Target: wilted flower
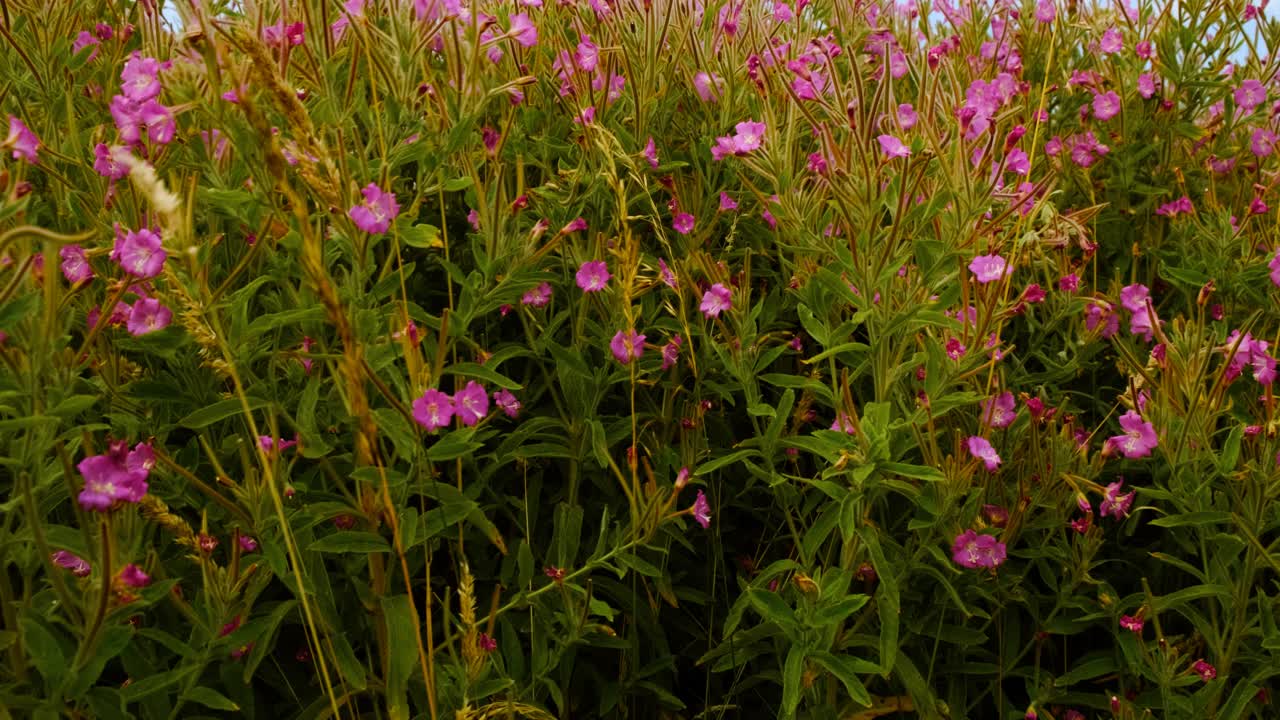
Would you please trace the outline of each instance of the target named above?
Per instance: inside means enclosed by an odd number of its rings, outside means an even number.
[[[151,577],[135,564],[129,563],[120,571],[120,580],[127,586],[134,589],[145,587],[151,583]]]
[[[1192,666],[1193,672],[1200,677],[1202,681],[1207,682],[1217,678],[1217,673],[1216,668],[1211,664],[1199,658]]]
[[[1104,493],[1104,497],[1100,504],[1100,514],[1104,517],[1110,516],[1120,520],[1127,516],[1134,498],[1134,492],[1121,494],[1120,490],[1123,485],[1123,480],[1108,484]]]
[[[78,577],[87,577],[91,572],[91,565],[84,559],[66,550],[59,550],[51,554],[51,559],[55,564],[68,570]]]
[[[249,553],[256,551],[260,545],[253,537],[245,535],[238,535],[238,543],[242,552]]]
[[[709,504],[703,491],[699,489],[694,504],[691,509],[694,518],[704,529],[709,528],[711,516]]]
[[[513,418],[517,417],[522,406],[518,399],[512,393],[505,389],[500,389],[493,394],[493,401],[507,416]]]
[[[8,119],[9,123],[8,134],[4,142],[0,143],[0,147],[11,150],[13,159],[21,159],[29,163],[34,164],[38,162],[38,150],[40,142],[33,132],[17,117],[10,115]]]

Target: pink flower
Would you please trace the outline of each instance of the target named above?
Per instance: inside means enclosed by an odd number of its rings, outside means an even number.
[[[521,46],[528,48],[537,44],[538,38],[537,28],[526,13],[520,13],[509,16],[510,24],[509,36],[513,37]]]
[[[850,435],[856,434],[856,427],[849,416],[845,413],[839,412],[829,429],[833,431],[843,432]]]
[[[1054,0],[1038,0],[1035,12],[1035,17],[1037,21],[1043,24],[1050,24],[1056,19],[1056,9]]]
[[[1269,211],[1269,207],[1261,196],[1255,196],[1250,203],[1249,210],[1250,214],[1260,215],[1265,214]]]
[[[154,463],[154,454],[149,445],[139,442],[131,452],[124,441],[112,442],[106,454],[86,457],[77,466],[85,481],[84,487],[77,500],[85,510],[106,512],[119,502],[138,503],[148,490],[147,476]]]
[[[1147,310],[1146,302],[1149,297],[1149,288],[1142,284],[1134,284],[1122,288],[1120,295],[1121,305],[1128,310],[1135,313]]]
[[[674,486],[677,491],[680,490],[687,485],[690,474],[690,471],[688,467],[682,467],[678,472],[674,482]]]
[[[1037,304],[1044,301],[1046,297],[1045,293],[1038,283],[1032,283],[1025,288],[1021,299],[1026,303]]]
[[[918,121],[918,115],[911,103],[903,103],[898,106],[897,113],[897,117],[899,125],[903,130],[910,130]]]
[[[1257,107],[1267,101],[1267,91],[1265,86],[1259,81],[1255,79],[1245,79],[1233,94],[1235,103],[1244,114],[1252,113]]]
[[[745,155],[761,147],[766,129],[765,122],[756,122],[752,120],[748,120],[735,124],[735,137],[736,153]]]
[[[998,280],[1009,274],[1010,270],[1004,258],[996,254],[978,256],[973,259],[968,267],[979,283],[986,284]]]
[[[136,118],[139,123],[146,128],[149,140],[154,143],[161,144],[166,144],[173,140],[176,130],[176,122],[172,113],[168,108],[154,100],[150,100],[138,107]]]
[[[700,99],[704,102],[714,102],[718,100],[724,84],[724,80],[717,75],[704,71],[700,71],[694,75],[693,82],[694,88]]]
[[[957,360],[965,354],[966,348],[957,337],[950,337],[945,346],[945,352],[948,357],[953,360]]]
[[[1123,484],[1123,480],[1108,484],[1103,499],[1100,503],[1100,513],[1102,517],[1112,516],[1118,520],[1127,517],[1134,498],[1133,492],[1123,494],[1119,492]]]
[[[469,381],[463,389],[456,392],[453,399],[457,417],[465,426],[474,426],[487,415],[489,408],[489,396],[482,386],[474,381]]]
[[[477,233],[480,229],[480,217],[478,211],[472,207],[467,216],[467,221]]]
[[[262,449],[267,452],[282,451],[294,446],[298,444],[297,440],[278,440],[268,435],[259,436],[259,443]]]
[[[126,98],[140,104],[158,97],[162,88],[158,77],[160,72],[164,67],[163,63],[154,58],[135,55],[129,58],[124,65],[121,74],[121,91]]]
[[[1112,54],[1120,52],[1123,48],[1123,42],[1121,33],[1119,29],[1115,27],[1109,27],[1103,34],[1098,47],[1101,54]]]
[[[1277,140],[1276,134],[1268,128],[1256,128],[1252,133],[1250,143],[1250,150],[1258,157],[1266,157],[1273,153]]]
[[[154,298],[144,298],[136,301],[133,305],[127,324],[128,331],[135,336],[141,336],[157,330],[165,329],[170,323],[172,318],[172,311]]]
[[[1280,247],[1278,247],[1268,263],[1270,271],[1270,278],[1274,285],[1280,286]]]
[[[695,221],[695,217],[691,214],[685,212],[681,212],[674,215],[672,223],[673,228],[682,235],[688,235],[694,229]]]
[[[705,529],[709,528],[711,516],[709,504],[702,489],[698,491],[694,504],[691,509],[695,521]]]
[[[586,230],[588,226],[586,220],[580,217],[569,222],[561,229],[560,234],[567,234]]]
[[[413,402],[413,418],[429,432],[448,426],[455,412],[453,397],[434,389],[427,389],[424,394]]]
[[[890,159],[910,157],[911,151],[899,138],[886,134],[881,134],[877,139],[886,158]]]
[[[245,535],[238,535],[238,543],[243,553],[251,553],[257,550],[259,546],[259,544],[253,537]]]
[[[704,294],[700,306],[700,310],[707,318],[714,318],[719,316],[721,312],[727,311],[732,308],[732,292],[722,284],[716,282]]]
[[[1125,433],[1108,439],[1107,444],[1108,448],[1122,452],[1126,458],[1133,459],[1149,456],[1152,449],[1158,446],[1158,437],[1151,423],[1144,421],[1139,414],[1131,410],[1120,418],[1120,424]]]
[[[573,121],[575,124],[588,125],[595,121],[596,110],[594,106],[589,106],[582,110],[574,117]]]
[[[123,235],[117,225],[115,244],[109,257],[120,265],[124,271],[136,277],[144,279],[152,278],[159,274],[168,255],[162,247],[162,240],[158,234],[145,228],[134,231],[126,231]]]
[[[384,233],[390,228],[391,221],[399,214],[400,208],[393,193],[384,191],[375,184],[370,182],[362,191],[365,203],[352,206],[348,212],[348,216],[360,230],[373,234]]]
[[[1134,633],[1142,633],[1144,626],[1144,620],[1139,616],[1122,615],[1119,621],[1119,626],[1124,629]]]
[[[58,252],[62,260],[61,269],[67,281],[73,284],[89,280],[94,277],[93,271],[87,260],[83,247],[77,244],[63,246]]]
[[[87,58],[87,61],[91,61],[97,57],[100,40],[88,31],[81,31],[73,42],[72,48],[73,52],[73,56],[78,55],[85,47],[92,47],[94,48]]]
[[[87,577],[91,572],[91,565],[84,559],[66,550],[60,550],[51,554],[51,560],[59,566],[71,571],[76,577]]]
[[[135,564],[129,563],[124,566],[120,573],[120,577],[123,583],[127,586],[134,589],[145,587],[151,583],[151,577]]]
[[[1002,462],[999,456],[988,440],[980,436],[972,436],[967,439],[966,445],[969,451],[972,456],[977,459],[982,460],[985,466],[988,471],[994,472]]]
[[[1107,121],[1119,114],[1121,107],[1121,97],[1114,91],[1108,91],[1105,93],[1095,93],[1092,105],[1094,114],[1097,119],[1101,121]]]
[[[719,198],[719,210],[723,212],[737,210],[739,206],[735,200],[725,192],[721,191]]]
[[[656,169],[659,165],[659,162],[654,139],[649,137],[643,151],[643,155],[651,167]]]
[[[1007,391],[996,397],[983,401],[982,423],[993,428],[1004,428],[1011,424],[1016,416],[1016,404],[1012,392]]]
[[[120,146],[109,147],[105,144],[100,143],[95,146],[95,156],[94,169],[102,176],[115,180],[127,177],[129,173],[129,167],[116,159],[116,153],[126,149]]]
[[[826,159],[821,152],[810,153],[808,157],[807,170],[818,175],[826,175],[828,168],[828,164]]]
[[[952,545],[953,561],[967,569],[994,568],[1005,562],[1007,555],[1005,544],[998,541],[991,535],[980,534],[969,528],[955,538]]]
[[[1143,73],[1138,76],[1137,87],[1140,96],[1145,99],[1150,99],[1156,92],[1156,86],[1154,80],[1154,76],[1150,73]]]
[[[675,334],[669,343],[663,346],[662,351],[662,364],[661,369],[665,371],[674,366],[678,360],[680,347],[682,346],[683,340],[679,334]]]
[[[613,355],[621,364],[625,365],[640,357],[643,352],[645,336],[641,334],[637,334],[633,328],[625,331],[618,331],[611,341],[610,346]]]
[[[301,346],[302,353],[309,353],[315,342],[309,337],[304,337]],[[303,366],[306,373],[310,374],[313,362],[314,362],[312,358],[304,357],[299,360]]]
[[[8,135],[1,146],[12,151],[12,158],[21,159],[31,164],[38,163],[38,150],[40,142],[33,132],[17,117],[10,115]]]
[[[1154,55],[1154,51],[1152,43],[1148,40],[1138,42],[1135,46],[1135,54],[1140,58],[1146,60],[1151,59]]]
[[[659,258],[658,262],[659,268],[659,272],[662,282],[672,289],[677,289],[677,284],[676,277],[663,258]],[[1280,249],[1277,253],[1280,254]]]
[[[1074,273],[1070,273],[1060,278],[1058,282],[1058,287],[1060,291],[1067,292],[1075,292],[1079,287],[1080,279],[1078,275]]]
[[[534,307],[543,307],[549,303],[552,295],[552,287],[548,282],[544,282],[535,288],[523,294],[521,300],[522,304]]]
[[[1193,672],[1200,677],[1202,681],[1207,682],[1217,678],[1217,672],[1215,667],[1202,659],[1198,659],[1192,666]]]
[[[505,389],[501,389],[493,394],[493,401],[508,417],[513,418],[517,417],[522,406],[517,398],[512,393]]]
[[[579,269],[576,274],[577,285],[585,292],[597,292],[603,290],[612,276],[608,271],[607,264],[603,261],[586,261]]]
[[[275,25],[263,28],[262,35],[263,42],[269,47],[277,49],[286,45],[293,46],[301,45],[304,40],[305,25],[301,21],[286,25],[282,20]]]

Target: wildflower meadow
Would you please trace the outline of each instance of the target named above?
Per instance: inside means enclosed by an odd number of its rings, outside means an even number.
[[[1275,392],[1280,316],[1280,21],[1258,0],[0,0],[0,719],[413,719],[1232,720],[1280,718],[1280,410]]]

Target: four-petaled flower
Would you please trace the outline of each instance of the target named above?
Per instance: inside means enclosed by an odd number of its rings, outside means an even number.
[[[969,528],[955,538],[952,547],[954,561],[963,567],[971,569],[985,568],[994,568],[1006,561],[1007,553],[1005,544],[998,541],[991,535],[980,534]]]
[[[1007,391],[996,397],[983,401],[982,424],[995,428],[1003,428],[1012,423],[1016,416],[1016,403],[1012,392]]]
[[[603,290],[612,276],[608,271],[607,264],[603,261],[586,261],[579,269],[576,274],[577,285],[585,292],[597,292]]]
[[[1111,437],[1107,441],[1107,448],[1113,451],[1120,451],[1126,458],[1133,459],[1149,456],[1158,443],[1158,438],[1153,426],[1150,422],[1144,421],[1137,412],[1130,410],[1118,420],[1125,433],[1121,435]]]
[[[1004,258],[997,254],[976,256],[968,266],[978,283],[985,284],[999,280],[1010,272],[1010,268]]]
[[[85,457],[77,466],[85,481],[84,487],[78,498],[80,505],[87,510],[106,512],[119,502],[138,503],[148,490],[147,478],[155,460],[151,446],[145,443],[139,443],[130,451],[124,441],[117,441],[110,444],[107,454]]]
[[[912,154],[910,148],[903,143],[900,139],[894,136],[886,134],[881,134],[877,139],[880,145],[882,151],[886,158],[891,159],[908,157]]]
[[[429,432],[448,426],[455,412],[454,400],[451,396],[435,389],[427,389],[424,394],[413,402],[413,418]]]
[[[625,331],[618,331],[610,342],[610,347],[613,355],[619,362],[625,365],[640,357],[644,348],[645,335],[639,334],[632,328]]]
[[[479,384],[474,381],[469,381],[464,388],[456,392],[453,399],[456,415],[464,426],[475,426],[489,411],[489,397],[487,391]]]
[[[685,212],[679,212],[673,216],[672,224],[673,228],[682,235],[688,235],[693,229],[695,225],[695,218],[692,214]]]
[[[717,318],[722,312],[732,310],[732,292],[722,284],[715,282],[704,294],[700,306],[700,310],[707,318]]]
[[[360,230],[374,234],[385,233],[390,227],[391,221],[398,215],[400,208],[393,193],[384,191],[372,182],[361,190],[365,203],[352,206],[348,212],[348,216]]]
[[[998,467],[1002,461],[989,441],[980,436],[972,436],[967,439],[967,447],[972,456],[977,459],[982,460],[987,470],[994,472]]]
[[[694,518],[704,529],[709,528],[711,516],[709,504],[702,490],[698,490],[691,512]]]
[[[1120,491],[1123,485],[1123,480],[1110,483],[1106,488],[1103,499],[1100,504],[1100,514],[1104,517],[1110,516],[1120,519],[1126,518],[1134,500],[1134,492],[1121,494]]]

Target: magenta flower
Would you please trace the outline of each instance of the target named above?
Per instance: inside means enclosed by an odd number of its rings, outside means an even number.
[[[1011,424],[1016,416],[1016,404],[1012,392],[1007,391],[996,397],[983,401],[982,423],[993,428],[1004,428]]]
[[[513,418],[517,417],[522,406],[518,399],[510,392],[505,389],[500,389],[493,394],[493,401],[508,417]]]
[[[256,551],[260,545],[253,537],[245,535],[238,535],[238,543],[243,553],[250,553]]]
[[[474,381],[469,381],[464,388],[456,392],[453,399],[456,413],[459,420],[466,426],[474,426],[487,415],[489,408],[489,396],[482,386]]]
[[[1157,90],[1153,74],[1149,73],[1143,73],[1138,76],[1137,87],[1140,96],[1144,99],[1149,99],[1154,96]]]
[[[569,222],[561,229],[560,234],[567,234],[586,230],[588,226],[586,220],[580,217]]]
[[[659,271],[662,282],[672,289],[677,289],[677,282],[675,276],[663,258],[659,258],[658,262],[659,266]],[[1280,248],[1277,251],[1277,257],[1280,257]],[[1275,261],[1280,264],[1280,259]],[[1276,284],[1280,284],[1279,280]]]
[[[723,212],[737,210],[739,206],[735,200],[725,192],[721,191],[719,198],[719,210]]]
[[[702,489],[698,491],[694,504],[691,509],[695,521],[705,529],[709,528],[711,516],[709,504]]]
[[[12,158],[21,159],[31,164],[38,163],[38,150],[40,142],[33,132],[17,117],[10,115],[8,135],[1,147],[12,150]]]
[[[1123,629],[1127,630],[1136,634],[1140,634],[1143,630],[1144,626],[1144,620],[1139,616],[1122,615],[1119,621],[1119,626]]]
[[[1037,21],[1043,24],[1050,24],[1056,19],[1056,8],[1054,0],[1038,0],[1035,12],[1035,17]]]
[[[1002,462],[999,456],[988,440],[979,436],[972,436],[967,439],[966,445],[969,451],[972,456],[977,459],[982,460],[985,466],[988,471],[994,472]]]
[[[807,170],[812,173],[825,176],[828,169],[828,162],[821,152],[813,152],[808,157]]]
[[[297,440],[278,440],[268,435],[259,436],[259,443],[262,449],[267,452],[277,451],[283,451],[298,444]]]
[[[1119,114],[1122,105],[1120,96],[1114,91],[1109,91],[1100,94],[1095,93],[1092,105],[1094,116],[1101,121],[1107,121]]]
[[[678,212],[673,218],[672,224],[674,229],[682,235],[687,235],[693,230],[695,223],[695,216],[686,212]]]
[[[649,137],[643,151],[643,156],[647,161],[651,167],[656,169],[659,165],[659,162],[654,139]]]
[[[94,48],[87,58],[88,63],[96,58],[98,54],[99,39],[87,31],[80,31],[72,44],[73,56],[78,55],[85,47],[92,47]]]
[[[1270,278],[1274,285],[1280,286],[1280,247],[1278,247],[1268,263],[1270,271]]]
[[[455,412],[454,399],[448,395],[435,389],[427,389],[424,394],[413,402],[413,418],[429,432],[448,426]]]
[[[509,15],[510,25],[509,35],[515,39],[520,45],[526,48],[534,46],[538,40],[538,36],[537,29],[535,25],[526,13],[519,13],[514,15]]]
[[[994,568],[1006,561],[1007,553],[1005,544],[998,541],[991,535],[980,534],[969,528],[955,538],[952,545],[953,561],[967,569]]]
[[[100,142],[95,148],[94,170],[102,176],[113,180],[122,179],[129,175],[129,167],[115,158],[117,152],[128,152],[121,146],[110,147]]]
[[[365,200],[363,204],[355,205],[349,209],[348,216],[360,230],[373,234],[384,233],[389,229],[392,220],[398,215],[400,208],[393,193],[385,192],[374,183],[370,183],[362,191]]]
[[[68,570],[78,577],[87,577],[91,572],[91,565],[84,559],[66,550],[59,550],[51,554],[51,559],[55,564]]]
[[[967,349],[959,339],[955,337],[950,337],[945,345],[945,352],[948,357],[953,360],[957,360],[964,355]]]
[[[126,98],[138,104],[144,103],[158,97],[162,88],[159,79],[159,73],[164,67],[163,63],[154,58],[135,55],[125,62],[121,74],[121,91]]]
[[[999,280],[1011,271],[1004,258],[997,254],[977,256],[973,259],[968,267],[979,283],[984,284]]]
[[[1123,479],[1109,484],[1104,492],[1103,500],[1099,504],[1101,516],[1105,517],[1109,516],[1114,517],[1118,520],[1127,517],[1134,499],[1134,492],[1121,494],[1120,490],[1123,485]]]
[[[735,124],[735,143],[738,154],[747,154],[761,147],[766,129],[765,122],[756,122],[752,120],[748,120]]]
[[[1119,422],[1125,433],[1108,439],[1107,446],[1111,450],[1121,452],[1126,458],[1133,459],[1145,457],[1151,454],[1151,450],[1158,446],[1158,437],[1151,423],[1144,421],[1138,413],[1131,410],[1121,417]]]
[[[77,466],[85,481],[84,487],[78,497],[79,504],[86,510],[107,512],[119,502],[138,503],[148,490],[147,476],[154,463],[154,454],[149,445],[139,442],[131,452],[124,441],[112,442],[106,454],[86,457]]]
[[[154,298],[143,298],[136,301],[133,305],[126,326],[129,332],[135,336],[139,336],[168,327],[172,318],[172,311]]]
[[[732,309],[732,292],[722,284],[716,283],[709,288],[704,294],[700,306],[700,310],[707,318],[716,318],[722,312]]]
[[[139,106],[136,115],[138,122],[147,129],[148,138],[152,143],[165,144],[171,142],[176,132],[176,122],[171,110],[152,99]]]
[[[1192,666],[1193,672],[1200,677],[1202,681],[1207,682],[1217,678],[1217,672],[1215,667],[1202,659],[1198,659]]]
[[[829,429],[833,431],[843,432],[849,435],[855,435],[857,430],[851,418],[845,413],[839,412]]]
[[[918,115],[911,103],[903,103],[898,106],[897,113],[897,117],[899,125],[903,130],[910,130],[918,121]]]
[[[886,134],[881,134],[877,139],[884,155],[887,159],[904,158],[911,156],[911,150],[901,140],[894,136]]]
[[[625,365],[640,357],[644,348],[645,335],[637,334],[633,328],[625,331],[618,331],[611,341],[610,348],[615,358],[621,363]]]
[[[722,91],[724,80],[717,75],[704,71],[700,71],[694,75],[693,83],[695,90],[699,97],[703,102],[713,102],[717,101]]]
[[[114,247],[109,257],[120,265],[124,271],[139,278],[146,279],[154,277],[159,274],[168,255],[162,247],[162,240],[158,234],[145,228],[134,231],[126,231],[123,235],[117,225]]]
[[[1258,79],[1246,79],[1241,84],[1232,94],[1236,104],[1245,115],[1251,113],[1259,106],[1267,101],[1267,89]]]
[[[602,261],[586,261],[579,269],[576,274],[577,285],[585,292],[597,292],[603,290],[612,276],[608,270],[606,262]]]
[[[523,294],[521,300],[522,304],[534,307],[543,307],[549,303],[552,295],[552,288],[549,283],[543,282],[537,287]]]
[[[1121,33],[1119,29],[1115,27],[1110,27],[1104,32],[1099,44],[1099,51],[1103,54],[1112,54],[1120,52],[1123,48],[1123,42]]]
[[[84,249],[79,244],[71,244],[61,248],[58,255],[62,258],[61,269],[67,281],[73,284],[89,280],[95,276],[87,260]]]
[[[1257,128],[1252,132],[1250,143],[1250,150],[1258,157],[1265,157],[1271,155],[1274,151],[1277,141],[1277,137],[1275,133],[1269,129],[1265,128]]]
[[[120,573],[120,579],[126,586],[136,589],[148,586],[151,581],[151,577],[135,564],[129,563],[124,566]]]
[[[305,25],[301,21],[286,25],[283,19],[275,25],[262,28],[262,41],[269,47],[277,49],[286,45],[293,46],[301,45],[304,40]]]
[[[677,363],[679,355],[679,351],[684,341],[678,333],[662,348],[662,364],[661,369],[665,371],[672,367]]]

